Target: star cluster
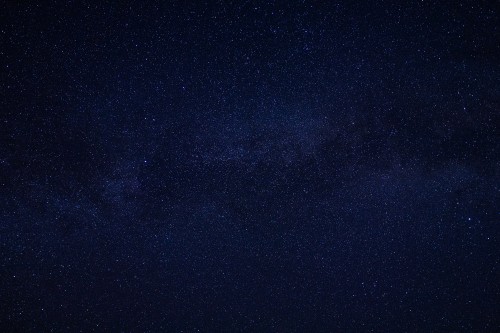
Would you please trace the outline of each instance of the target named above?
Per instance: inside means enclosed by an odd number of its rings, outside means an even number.
[[[498,4],[474,1],[357,1],[335,2],[301,1],[132,1],[110,2],[68,1],[24,2],[6,1],[0,11],[0,327],[3,332],[136,332],[402,332],[467,331],[492,332],[500,330],[500,255],[499,198],[500,32]]]

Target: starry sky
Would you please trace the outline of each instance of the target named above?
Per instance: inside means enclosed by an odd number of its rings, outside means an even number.
[[[500,5],[494,1],[250,1],[9,1],[0,4],[0,329],[4,332],[500,332],[499,118],[500,114]]]

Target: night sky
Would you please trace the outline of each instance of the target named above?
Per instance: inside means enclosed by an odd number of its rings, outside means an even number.
[[[0,4],[0,331],[7,332],[500,332],[500,156],[500,4],[494,1],[292,1],[95,1],[9,1]]]

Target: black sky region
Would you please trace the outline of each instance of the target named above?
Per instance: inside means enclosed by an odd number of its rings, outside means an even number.
[[[499,224],[500,4],[496,1],[209,1],[8,1],[0,3],[0,331],[9,332],[500,332],[500,228]]]

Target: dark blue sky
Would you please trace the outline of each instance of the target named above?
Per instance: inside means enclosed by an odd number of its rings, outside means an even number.
[[[500,328],[500,243],[499,208],[500,23],[498,3],[478,1],[282,1],[133,1],[125,2],[43,1],[6,1],[0,7],[0,327],[2,332],[498,332]]]

